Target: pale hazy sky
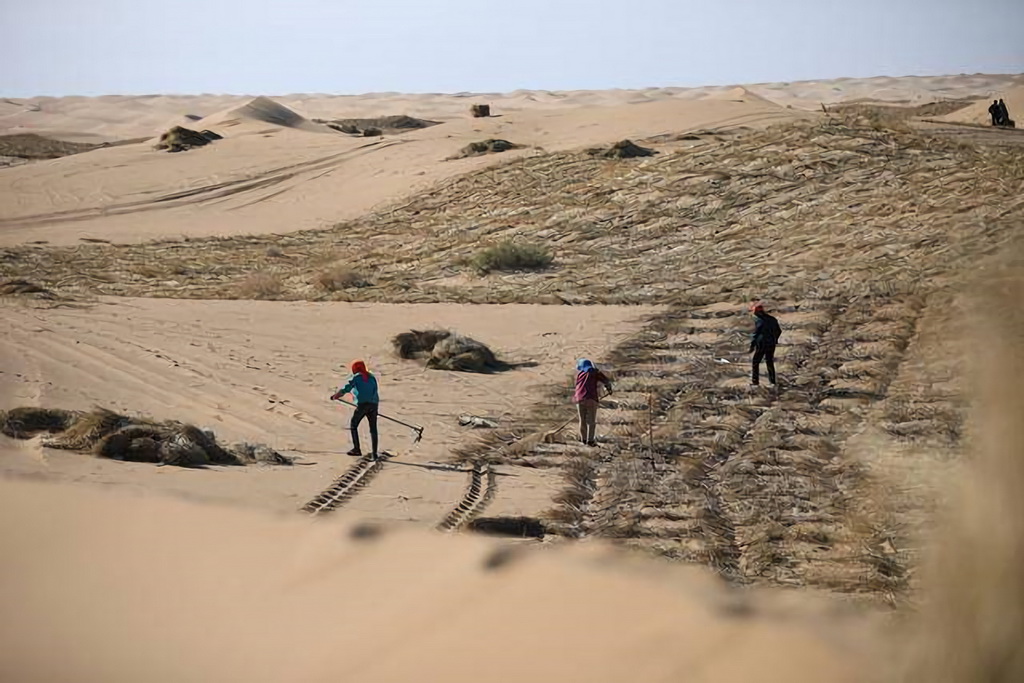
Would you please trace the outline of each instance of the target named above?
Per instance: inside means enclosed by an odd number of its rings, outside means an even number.
[[[5,96],[182,93],[227,93],[246,94],[501,91],[519,89],[590,89],[712,85],[850,77],[1024,72],[1024,0],[464,0],[86,0],[0,0],[0,94]]]

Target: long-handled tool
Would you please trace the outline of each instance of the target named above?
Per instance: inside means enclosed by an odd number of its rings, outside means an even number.
[[[417,443],[421,440],[424,428],[420,426],[410,424],[382,414],[378,413],[378,417],[397,423],[413,430],[416,434],[413,443]],[[336,398],[337,401],[355,408],[359,406],[355,404],[340,398]]]

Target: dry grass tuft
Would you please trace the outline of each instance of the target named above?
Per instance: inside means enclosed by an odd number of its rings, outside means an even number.
[[[589,503],[597,491],[598,464],[590,458],[583,456],[576,456],[568,459],[563,468],[566,484],[562,491],[556,495],[553,502],[557,505],[549,514],[552,521],[561,526],[560,531],[569,536],[582,535],[584,522],[587,516]]]
[[[17,295],[34,294],[41,298],[54,298],[53,292],[31,281],[20,279],[9,279],[7,280],[0,280],[0,296],[8,296]]]
[[[520,148],[521,146],[502,139],[487,139],[487,140],[471,143],[465,147],[456,155],[450,158],[452,160],[484,155],[487,154],[500,153]]]
[[[465,336],[454,333],[436,342],[426,363],[426,368],[477,373],[487,373],[509,369],[508,365],[498,360],[494,353],[483,343]]]
[[[212,131],[206,130],[200,132],[179,126],[175,126],[161,135],[158,141],[153,147],[157,150],[165,150],[169,152],[175,152],[186,151],[190,149],[207,145],[213,141],[223,139],[220,135]]]
[[[493,271],[533,271],[547,269],[553,262],[553,257],[550,251],[543,245],[532,243],[527,243],[508,240],[486,248],[475,256],[472,260],[472,265],[481,274],[487,274]]]
[[[237,298],[254,299],[275,299],[281,296],[284,291],[284,286],[280,277],[274,273],[267,271],[256,271],[249,274],[237,287],[236,294]]]
[[[107,436],[131,424],[132,419],[101,407],[97,407],[91,411],[78,414],[66,428],[43,442],[47,447],[61,449],[87,451]]]
[[[224,448],[218,444],[213,433],[176,421],[157,422],[144,418],[124,416],[99,406],[88,412],[30,408],[17,408],[0,414],[0,431],[13,438],[26,439],[45,431],[54,435],[43,441],[43,445],[52,448],[89,452],[98,457],[126,461],[157,463],[186,467],[198,467],[210,465],[243,465],[251,463],[290,465],[292,460],[264,445],[243,443]]]
[[[415,330],[398,334],[391,341],[397,355],[403,359],[425,358],[427,368],[465,372],[486,373],[511,369],[513,366],[498,360],[495,354],[483,343],[451,331],[443,330],[430,330],[422,331]]]
[[[398,334],[392,340],[393,347],[397,355],[402,359],[423,358],[428,358],[438,342],[450,336],[452,332],[444,330],[428,330],[424,331],[412,330],[413,331]]]
[[[54,433],[66,430],[79,414],[72,411],[31,407],[21,407],[6,411],[0,411],[0,432],[9,437],[19,439],[31,438],[42,432]]]
[[[23,134],[5,135],[0,136],[0,157],[10,157],[29,160],[46,159],[51,159],[89,151],[102,146],[88,143],[76,143],[52,139],[32,133]]]
[[[593,148],[586,151],[592,156],[613,159],[624,159],[645,157],[649,157],[658,153],[654,150],[638,146],[630,140],[623,140],[613,144],[608,148]]]
[[[416,118],[406,115],[394,115],[369,118],[356,118],[325,120],[321,119],[313,119],[317,123],[322,123],[331,128],[347,134],[369,136],[368,130],[377,130],[376,136],[383,133],[392,134],[421,129],[440,124],[440,122]]]
[[[344,264],[335,264],[317,275],[315,282],[316,286],[327,292],[335,292],[349,288],[366,287],[370,284],[360,272]]]

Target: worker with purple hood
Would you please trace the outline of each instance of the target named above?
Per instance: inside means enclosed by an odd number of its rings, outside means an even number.
[[[577,404],[579,416],[579,426],[581,442],[589,446],[596,446],[596,416],[600,398],[598,385],[602,384],[606,387],[608,395],[612,393],[612,385],[609,379],[588,359],[579,359],[576,366],[577,372],[573,401]]]

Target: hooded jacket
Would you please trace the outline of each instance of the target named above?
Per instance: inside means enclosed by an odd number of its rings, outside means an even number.
[[[585,400],[599,400],[598,383],[604,384],[611,392],[611,381],[587,359],[581,359],[577,364],[577,373],[574,394],[574,402],[578,403]]]
[[[774,348],[781,336],[781,328],[776,318],[766,313],[762,308],[755,312],[756,319],[755,330],[751,338],[751,350],[760,349]]]
[[[351,392],[357,404],[370,403],[379,403],[378,388],[376,377],[366,369],[365,363],[356,360],[352,365],[353,374],[345,385],[336,392],[337,397]]]

